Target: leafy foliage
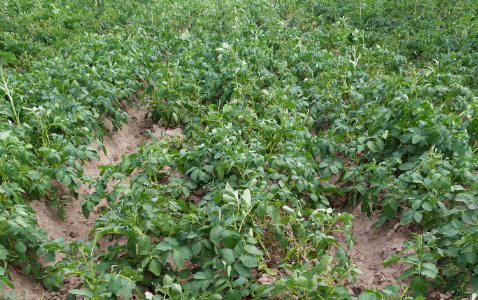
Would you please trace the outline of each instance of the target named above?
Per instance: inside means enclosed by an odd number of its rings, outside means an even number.
[[[61,1],[41,0],[34,2],[10,1],[0,4],[0,59],[2,63],[0,89],[0,244],[0,287],[10,284],[8,264],[20,265],[43,281],[47,288],[57,290],[62,286],[64,276],[77,276],[82,283],[70,292],[69,300],[79,295],[91,299],[131,298],[133,293],[144,299],[229,299],[283,297],[293,299],[354,299],[343,284],[346,279],[353,282],[360,271],[346,253],[355,240],[350,233],[353,216],[332,211],[338,196],[345,196],[349,205],[360,205],[363,213],[378,213],[376,227],[398,218],[401,225],[415,224],[419,230],[401,252],[385,260],[384,265],[399,262],[411,265],[399,279],[411,278],[409,286],[392,285],[381,291],[366,290],[357,299],[423,299],[432,286],[453,293],[458,299],[478,291],[476,174],[478,137],[477,92],[477,4],[472,1],[318,1],[161,1]],[[102,120],[109,119],[115,130],[128,120],[122,105],[137,105],[132,98],[141,91],[149,106],[148,117],[167,126],[183,126],[187,138],[183,141],[152,141],[138,147],[138,151],[114,165],[102,166],[100,178],[85,178],[82,167],[97,156],[104,136],[110,134]],[[39,228],[27,200],[44,198],[57,207],[60,218],[65,212],[53,180],[68,187],[73,196],[80,185],[89,184],[94,191],[81,200],[86,219],[103,198],[108,202],[87,241],[47,240],[45,231]],[[261,276],[272,276],[273,284],[259,284]],[[44,254],[49,266],[41,266],[35,258]],[[335,239],[341,233],[345,238],[342,244]]]

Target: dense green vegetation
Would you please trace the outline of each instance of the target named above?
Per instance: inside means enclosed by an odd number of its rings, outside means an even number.
[[[478,289],[477,149],[478,137],[478,3],[474,1],[414,0],[239,1],[87,0],[5,0],[0,5],[0,58],[2,63],[0,89],[0,284],[10,286],[8,265],[21,265],[27,274],[31,272],[51,290],[60,289],[67,274],[84,280],[67,299],[80,295],[88,299],[116,299],[117,294],[129,299],[132,292],[144,299],[265,299],[280,295],[292,299],[354,299],[343,285],[361,272],[347,254],[355,239],[349,234],[354,216],[330,208],[337,195],[347,195],[348,205],[360,205],[364,213],[378,212],[377,226],[398,217],[402,225],[416,223],[417,232],[402,252],[385,260],[384,266],[400,261],[410,265],[400,279],[410,278],[409,285],[392,285],[382,291],[365,291],[358,299],[422,299],[431,288],[452,292],[454,298],[475,297]],[[116,129],[128,121],[119,100],[135,105],[132,95],[143,88],[143,100],[151,106],[147,117],[172,127],[184,126],[185,141],[152,141],[116,165],[104,166],[100,178],[85,178],[82,167],[88,160],[97,158],[107,131],[100,119],[110,119]],[[28,201],[44,195],[58,208],[59,218],[64,214],[62,198],[50,182],[56,178],[76,196],[75,188],[88,183],[96,190],[81,201],[85,218],[103,198],[110,205],[96,221],[91,240],[48,240],[46,231],[40,228]],[[125,237],[128,243],[99,250],[98,240],[104,237]],[[42,266],[36,258],[43,255],[50,263],[61,252],[64,258],[52,266]],[[255,282],[262,272],[278,278],[273,284]],[[191,195],[200,190],[207,191],[199,202],[191,201]],[[344,232],[345,245],[336,241],[334,232]],[[165,166],[182,173],[180,177],[164,173]],[[325,181],[331,174],[341,174],[335,183]],[[282,253],[279,262],[269,258],[271,253]],[[115,183],[112,192],[105,188],[110,181]],[[182,268],[188,260],[194,267]],[[98,149],[89,146],[97,140]]]

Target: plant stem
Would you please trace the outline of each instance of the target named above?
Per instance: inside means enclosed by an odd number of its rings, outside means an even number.
[[[17,112],[16,111],[12,96],[8,88],[8,79],[5,79],[3,72],[0,67],[0,73],[2,77],[3,84],[2,85],[2,90],[3,88],[5,92],[10,101],[14,116],[15,120],[15,122],[16,122],[18,126],[20,123],[19,117]]]
[[[301,241],[302,242],[290,251],[287,254],[281,261],[280,264],[282,264],[286,262],[297,250],[298,249],[306,242],[306,239],[305,239]]]

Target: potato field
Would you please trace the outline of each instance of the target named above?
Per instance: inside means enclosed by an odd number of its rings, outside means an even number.
[[[1,0],[0,5],[0,300],[146,299],[151,300],[221,299],[406,300],[478,300],[478,0]]]

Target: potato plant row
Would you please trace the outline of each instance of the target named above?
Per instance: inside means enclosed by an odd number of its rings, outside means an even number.
[[[477,198],[478,88],[478,5],[473,1],[361,1],[319,1],[277,0],[269,1],[127,0],[119,4],[112,1],[7,1],[0,5],[0,57],[1,61],[0,108],[0,284],[12,287],[7,266],[20,265],[52,290],[60,290],[66,276],[76,276],[81,282],[66,299],[112,299],[137,297],[143,299],[302,299],[425,299],[430,291],[450,292],[454,299],[476,298],[478,287],[478,202]],[[351,232],[354,215],[334,211],[339,197],[347,198],[345,205],[359,206],[365,215],[377,214],[376,227],[392,221],[415,229],[401,251],[384,260],[384,268],[395,262],[410,265],[396,283],[381,290],[365,290],[359,296],[346,289],[362,272],[346,252],[355,244]],[[83,166],[103,151],[102,138],[110,133],[101,120],[110,119],[115,130],[128,121],[120,101],[134,106],[133,95],[140,92],[150,119],[166,127],[184,127],[185,139],[152,139],[114,165],[102,166],[99,178],[86,178]],[[77,188],[86,183],[94,190],[80,200],[85,219],[104,198],[107,202],[88,239],[47,239],[47,232],[40,228],[28,201],[42,198],[58,208],[58,217],[64,217],[64,202],[51,180],[61,181],[75,197]],[[106,250],[98,247],[105,238],[113,242]],[[42,256],[49,265],[37,262]],[[274,279],[264,284],[262,278]]]

